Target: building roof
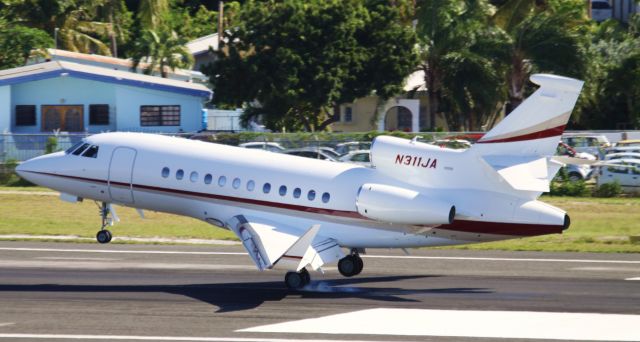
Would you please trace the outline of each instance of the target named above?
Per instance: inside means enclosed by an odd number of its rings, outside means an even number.
[[[114,70],[102,67],[93,66],[63,61],[52,61],[49,62],[31,65],[10,69],[0,70],[0,86],[9,85],[32,81],[58,77],[72,77],[110,83],[119,84],[176,93],[193,96],[211,98],[212,92],[205,86],[200,84],[152,76],[119,70]]]
[[[215,51],[218,50],[218,32],[213,34],[209,35],[198,38],[187,43],[186,46],[190,53],[195,56],[201,54],[208,52],[210,47]]]

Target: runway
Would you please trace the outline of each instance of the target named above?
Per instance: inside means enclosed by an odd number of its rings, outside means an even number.
[[[335,268],[327,268],[324,274],[312,272],[312,284],[302,291],[290,292],[283,285],[284,271],[258,272],[240,246],[103,245],[62,243],[0,242],[0,340],[32,341],[55,340],[192,341],[345,341],[495,341],[497,336],[511,337],[504,340],[640,340],[640,254],[606,254],[414,250],[406,257],[401,251],[369,250],[364,259],[365,269],[361,275],[353,278],[342,278]]]

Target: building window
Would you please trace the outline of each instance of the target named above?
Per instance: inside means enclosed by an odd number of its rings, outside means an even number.
[[[16,105],[15,110],[15,126],[32,126],[36,125],[36,105]]]
[[[353,121],[352,112],[352,107],[349,106],[344,108],[344,122],[351,122]]]
[[[167,178],[168,177],[170,173],[170,169],[168,167],[164,167],[162,170],[162,174],[161,174],[163,178]]]
[[[140,106],[140,118],[141,126],[180,126],[180,118],[181,114],[179,105],[169,105],[165,106]]]
[[[89,125],[109,125],[109,105],[105,104],[93,104],[89,106]]]

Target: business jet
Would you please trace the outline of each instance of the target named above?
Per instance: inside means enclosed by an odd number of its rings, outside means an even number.
[[[552,157],[583,85],[582,81],[552,75],[536,74],[530,80],[541,87],[467,151],[455,150],[388,136],[377,137],[371,147],[371,167],[326,161],[152,134],[115,132],[92,135],[67,150],[38,157],[22,163],[16,170],[20,176],[32,182],[61,192],[61,198],[73,202],[90,199],[101,204],[102,227],[97,234],[98,243],[108,243],[113,236],[107,227],[116,219],[112,204],[188,216],[234,231],[258,269],[286,269],[285,285],[294,290],[310,283],[309,269],[322,272],[325,265],[337,262],[339,272],[346,277],[356,276],[364,269],[361,255],[368,248],[404,248],[464,244],[559,233],[568,228],[571,221],[565,211],[537,200],[542,193],[549,191],[550,181],[567,160]]]

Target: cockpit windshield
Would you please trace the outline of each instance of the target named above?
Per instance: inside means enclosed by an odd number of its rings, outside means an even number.
[[[99,147],[95,145],[91,145],[82,155],[83,157],[96,158],[97,158],[98,152]]]
[[[74,151],[72,154],[77,156],[84,152],[90,145],[86,143],[84,143],[84,144]]]
[[[84,144],[84,141],[80,141],[73,145],[69,148],[66,151],[65,149],[65,154],[70,154],[75,150]]]
[[[65,150],[65,154],[68,154],[90,158],[97,158],[99,149],[99,146],[90,144],[84,141],[82,141]]]

